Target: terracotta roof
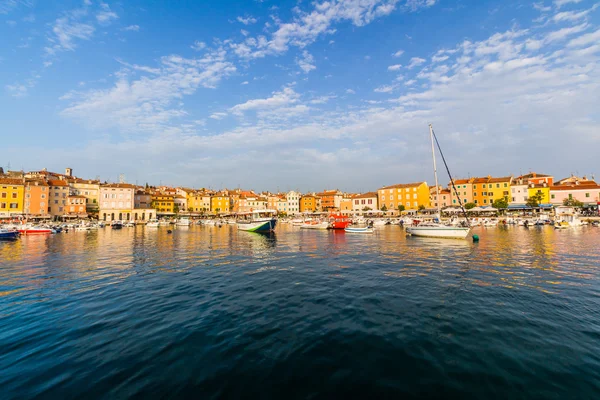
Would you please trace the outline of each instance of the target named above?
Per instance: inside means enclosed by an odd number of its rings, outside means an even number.
[[[489,177],[476,177],[471,179],[474,184],[481,183],[487,183],[489,179]]]
[[[48,182],[50,186],[68,186],[68,184],[66,181],[62,180],[49,180]]]
[[[367,198],[375,198],[379,195],[375,192],[366,192],[368,193],[359,194],[352,197],[352,199]]]
[[[78,178],[71,179],[73,183],[90,184],[100,184],[100,182],[99,180],[95,180]]]
[[[471,182],[471,178],[467,179],[458,179],[454,180],[454,183],[457,184],[470,184]]]
[[[581,184],[583,183],[577,184],[567,184],[552,186],[551,185],[550,190],[554,191],[561,190],[589,190],[600,189],[600,185],[593,181],[588,181],[591,183]]]
[[[416,183],[398,184],[382,187],[378,190],[394,189],[395,188],[408,188],[417,187],[425,183],[426,182],[414,182]]]
[[[23,185],[23,180],[19,179],[9,178],[0,178],[0,184],[15,185]]]
[[[135,189],[136,187],[135,185],[126,183],[116,183],[112,184],[106,184],[102,185],[102,187],[115,188],[120,188]]]
[[[509,182],[512,180],[512,176],[507,176],[509,177],[493,177],[488,179],[488,183],[494,183]]]
[[[26,184],[29,186],[48,186],[47,182],[43,180],[39,179],[41,180],[26,180]]]
[[[533,172],[525,175],[522,175],[514,179],[522,179],[535,178],[552,177],[551,175],[540,174],[538,173]]]

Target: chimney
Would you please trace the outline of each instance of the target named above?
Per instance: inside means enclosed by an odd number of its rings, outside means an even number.
[[[73,172],[72,168],[66,168],[65,171],[65,175],[69,177],[70,177],[74,176],[72,174],[72,170]]]

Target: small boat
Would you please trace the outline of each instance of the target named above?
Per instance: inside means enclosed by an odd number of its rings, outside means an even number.
[[[569,222],[565,221],[558,221],[554,223],[554,228],[557,229],[566,229],[570,227],[570,226]]]
[[[123,227],[123,223],[120,221],[113,221],[111,224],[111,228],[114,229],[122,229]]]
[[[146,225],[148,227],[159,227],[159,223],[158,219],[150,219]]]
[[[370,227],[346,227],[344,230],[345,232],[350,233],[374,233],[374,228]]]
[[[167,220],[160,220],[159,222],[159,226],[169,226],[170,224],[171,223]]]
[[[328,229],[330,225],[329,222],[325,221],[311,221],[305,223],[300,226],[301,229],[309,229],[324,230]]]
[[[11,230],[2,228],[0,228],[0,240],[16,240],[19,236],[20,235],[19,231],[15,230]]]
[[[18,227],[17,229],[20,234],[25,235],[32,235],[47,234],[51,234],[55,232],[52,229],[44,227],[40,227],[27,224],[28,225],[23,225]]]
[[[348,227],[350,225],[351,221],[349,218],[341,214],[331,214],[329,218],[330,224],[329,228],[332,229],[344,229]]]
[[[272,210],[258,210],[245,215],[243,219],[238,220],[237,226],[239,230],[251,232],[271,232],[275,229],[277,222],[275,216],[277,212]]]
[[[176,222],[176,226],[190,226],[191,224],[191,223],[190,219],[186,217],[182,217]]]

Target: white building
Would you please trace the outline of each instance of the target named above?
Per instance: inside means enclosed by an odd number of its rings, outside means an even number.
[[[293,191],[289,191],[286,195],[287,209],[286,213],[289,214],[296,214],[300,213],[300,202],[301,194],[297,192]]]

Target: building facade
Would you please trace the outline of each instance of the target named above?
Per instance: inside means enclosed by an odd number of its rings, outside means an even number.
[[[0,217],[9,217],[23,214],[24,210],[24,190],[25,186],[22,179],[0,178]]]
[[[415,183],[399,184],[383,187],[378,190],[378,197],[379,209],[397,210],[399,205],[403,205],[406,210],[415,210],[422,206],[426,208],[430,208],[430,196],[429,187],[426,182],[417,182]]]
[[[64,180],[48,180],[49,190],[49,204],[48,211],[53,219],[57,219],[67,214],[67,199],[70,194],[70,188],[68,182]]]
[[[115,184],[105,184],[100,186],[99,191],[100,202],[99,215],[99,219],[104,221],[127,220],[125,221],[132,220],[133,218],[135,186],[127,183],[119,183]]]
[[[74,179],[68,182],[71,189],[71,194],[75,195],[84,196],[86,200],[86,212],[92,214],[96,214],[99,210],[99,194],[100,182],[95,180]]]
[[[367,192],[369,193],[359,194],[352,197],[352,211],[357,212],[369,211],[374,210],[379,210],[378,197],[378,192]]]
[[[294,191],[290,191],[286,194],[287,206],[288,210],[287,213],[290,214],[298,214],[300,211],[300,200],[301,196],[299,192]]]
[[[308,195],[303,195],[300,199],[299,203],[300,203],[299,209],[301,213],[310,212],[316,212],[321,210],[321,201],[320,197],[310,194],[306,194]]]
[[[38,179],[33,180],[27,180],[25,188],[24,213],[28,216],[36,216],[45,217],[49,216],[48,211],[48,205],[49,187],[45,180]]]

